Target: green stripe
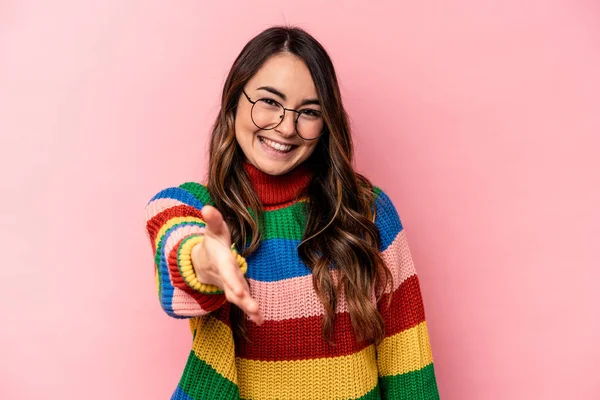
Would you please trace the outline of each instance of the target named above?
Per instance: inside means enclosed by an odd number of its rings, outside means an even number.
[[[303,210],[305,203],[299,202],[281,209],[266,211],[265,214],[266,232],[262,239],[269,239],[276,238],[302,240],[303,228],[306,223],[306,216]],[[197,199],[204,204],[214,205],[215,204],[205,186],[195,182],[187,182],[179,186],[183,189],[187,190]],[[253,211],[249,210],[253,218],[255,218]]]
[[[239,399],[239,391],[237,385],[225,378],[205,362],[197,357],[193,351],[191,351],[186,364],[179,386],[188,396],[195,400],[208,399],[206,400],[223,399]]]
[[[266,211],[265,214],[265,233],[263,236],[264,239],[271,239],[275,238],[284,239],[301,240],[303,235],[306,224],[306,213],[304,209],[307,203],[303,202],[298,202],[281,209]]]
[[[187,182],[180,185],[180,188],[185,189],[197,198],[202,204],[214,206],[214,201],[213,201],[207,188],[203,185],[199,183],[195,182]]]
[[[277,239],[302,240],[306,224],[306,219],[307,215],[305,210],[306,202],[297,202],[289,206],[275,210],[269,210],[264,213],[264,220],[262,226],[266,229],[262,239]],[[180,187],[188,191],[204,204],[215,205],[207,189],[204,185],[194,182],[188,182],[181,185]],[[374,186],[375,199],[377,199],[382,190],[378,187]],[[249,210],[253,218],[256,218],[253,212]]]
[[[301,240],[303,232],[301,227],[305,225],[306,216],[303,210],[303,203],[296,203],[281,209],[268,211],[265,212],[265,220],[267,227],[266,234],[266,238],[273,238],[294,239]],[[186,182],[179,187],[186,190],[202,203],[215,206],[215,204],[205,186],[196,182]],[[285,225],[293,226],[294,229],[291,230],[281,226],[282,222]],[[253,218],[255,218],[253,211],[249,210]],[[298,221],[298,223],[289,223],[294,221]]]
[[[380,386],[376,385],[373,389],[364,395],[356,399],[359,400],[381,400]]]
[[[305,209],[307,204],[304,202],[298,202],[286,207],[275,210],[266,211],[265,216],[266,228],[266,232],[263,238],[268,239],[278,238],[283,239],[302,240],[307,220],[307,213]],[[376,201],[382,191],[380,187],[374,186],[375,199]]]
[[[386,399],[408,399],[431,400],[439,400],[439,395],[435,376],[433,363],[420,370],[414,371],[404,374],[394,376],[380,377],[380,384],[382,397]]]

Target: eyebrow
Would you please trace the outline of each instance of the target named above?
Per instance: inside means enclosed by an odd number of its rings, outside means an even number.
[[[284,94],[280,91],[270,86],[262,86],[256,89],[259,90],[264,90],[273,94],[280,97],[283,101],[286,101],[286,95]],[[320,103],[318,99],[304,99],[300,104],[299,106],[308,105],[319,105],[320,107]]]

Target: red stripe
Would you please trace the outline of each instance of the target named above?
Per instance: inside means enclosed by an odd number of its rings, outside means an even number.
[[[237,355],[246,359],[269,361],[276,361],[295,360],[337,357],[353,354],[365,348],[369,343],[356,341],[349,314],[345,312],[336,315],[334,332],[332,337],[335,347],[331,347],[322,336],[322,316],[317,316],[276,321],[266,321],[260,327],[248,320],[248,333],[251,343],[236,343]],[[417,275],[414,275],[403,282],[393,295],[389,309],[384,303],[380,303],[380,310],[385,323],[386,337],[417,325],[425,319]],[[381,302],[387,302],[389,295],[385,295]],[[288,333],[294,331],[294,336]]]
[[[348,313],[337,314],[332,337],[335,347],[330,346],[322,335],[322,316],[307,317],[280,321],[266,321],[259,327],[251,321],[247,321],[248,333],[251,342],[236,343],[237,356],[247,359],[271,361],[299,360],[342,356],[355,353],[367,347],[368,343],[358,343],[355,338]]]
[[[177,217],[195,217],[203,219],[201,212],[197,208],[186,205],[179,205],[168,208],[162,211],[147,221],[146,228],[150,236],[151,241],[154,247],[156,247],[156,240],[160,240],[160,238],[156,238],[156,236],[160,230],[168,220]]]
[[[215,311],[210,314],[213,317],[226,325],[231,329],[230,312],[231,308],[231,304],[225,299],[225,303],[221,306]],[[217,296],[222,296],[224,299],[225,297],[224,293],[223,294]]]
[[[381,299],[379,305],[379,310],[385,322],[385,337],[388,337],[404,330],[414,327],[425,320],[425,316],[422,297],[419,283],[417,275],[413,275],[404,281],[393,293],[391,303],[389,307],[387,305],[389,294],[384,295]]]

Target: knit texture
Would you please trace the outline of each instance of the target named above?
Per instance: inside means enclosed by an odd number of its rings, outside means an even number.
[[[247,163],[245,168],[266,211],[263,238],[260,248],[246,259],[242,270],[249,279],[252,297],[256,299],[266,320],[260,327],[247,319],[249,342],[234,342],[229,316],[230,306],[222,292],[210,293],[198,290],[198,280],[189,273],[191,245],[200,241],[205,228],[200,210],[205,204],[215,205],[204,185],[192,182],[162,190],[152,198],[146,207],[147,230],[154,254],[156,285],[161,306],[171,317],[188,319],[193,338],[191,352],[179,383],[172,396],[174,400],[230,399],[439,399],[420,286],[400,219],[391,199],[376,186],[376,223],[381,235],[380,254],[393,275],[393,287],[388,287],[377,305],[385,324],[385,339],[378,345],[356,341],[343,293],[338,303],[333,334],[334,347],[323,338],[321,323],[325,311],[313,288],[311,271],[300,259],[297,249],[306,226],[305,189],[311,178],[310,172],[302,166],[284,176],[270,176]],[[392,302],[386,305],[391,292]]]

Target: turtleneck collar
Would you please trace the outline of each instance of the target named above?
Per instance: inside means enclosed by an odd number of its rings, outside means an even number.
[[[300,165],[293,170],[283,175],[270,175],[262,171],[247,161],[245,161],[244,166],[247,172],[251,182],[263,206],[270,207],[293,202],[300,197],[306,189],[312,178],[312,173],[308,167],[304,163]]]

